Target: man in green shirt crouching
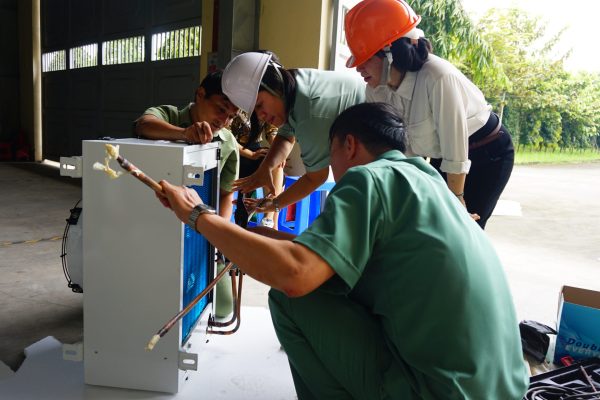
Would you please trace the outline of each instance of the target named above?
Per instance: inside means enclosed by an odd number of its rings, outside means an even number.
[[[134,123],[134,131],[138,136],[149,139],[158,140],[184,141],[188,143],[196,143],[203,144],[216,141],[220,142],[219,178],[220,182],[219,205],[219,215],[227,220],[231,219],[233,204],[233,182],[238,179],[240,159],[237,141],[231,131],[226,128],[237,114],[238,108],[230,102],[227,96],[223,94],[221,83],[222,72],[214,72],[208,74],[202,81],[196,90],[194,100],[181,110],[171,105],[164,105],[148,108]],[[215,316],[222,318],[228,317],[233,308],[233,302],[231,290],[231,284],[229,280],[221,280],[217,288],[217,295],[215,301]],[[218,272],[225,266],[220,261],[217,265]]]
[[[406,140],[403,121],[391,106],[380,103],[367,103],[350,107],[337,117],[330,130],[330,158],[336,185],[328,197],[323,211],[308,229],[295,238],[263,228],[250,233],[207,211],[194,191],[160,182],[167,196],[160,201],[201,233],[246,273],[272,287],[269,296],[270,311],[277,335],[287,354],[299,399],[453,399],[520,400],[528,386],[514,306],[501,264],[486,235],[471,218],[437,172],[423,158],[408,158],[403,155]]]
[[[194,100],[181,110],[171,105],[164,105],[148,108],[134,123],[134,132],[139,136],[147,139],[160,140],[182,141],[203,144],[216,141],[221,143],[219,214],[226,219],[231,218],[233,197],[232,182],[238,179],[240,161],[237,141],[230,130],[226,129],[237,114],[238,110],[223,93],[221,86],[222,72],[214,72],[208,74],[202,81],[196,91]]]

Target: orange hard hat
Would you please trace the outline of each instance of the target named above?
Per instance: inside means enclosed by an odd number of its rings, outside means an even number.
[[[351,9],[345,17],[344,25],[347,44],[352,54],[346,63],[347,67],[352,68],[365,62],[381,49],[402,37],[418,25],[421,19],[405,1],[401,0],[363,0]]]

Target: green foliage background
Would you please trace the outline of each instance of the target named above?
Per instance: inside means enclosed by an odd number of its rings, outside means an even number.
[[[410,4],[423,19],[419,26],[433,45],[434,53],[452,62],[480,88],[510,131],[516,144],[531,149],[557,150],[579,148],[597,149],[600,142],[600,73],[572,73],[565,70],[563,64],[569,53],[554,59],[550,57],[564,30],[548,38],[545,23],[538,17],[529,15],[518,8],[489,10],[479,21],[472,21],[462,6],[460,0],[413,0]]]

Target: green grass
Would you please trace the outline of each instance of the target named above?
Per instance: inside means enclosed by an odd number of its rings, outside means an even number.
[[[571,163],[580,163],[600,161],[600,151],[593,149],[578,150],[578,149],[558,151],[558,149],[554,151],[550,150],[546,151],[542,150],[542,151],[520,148],[515,154],[515,164],[519,165],[530,164],[548,164]]]

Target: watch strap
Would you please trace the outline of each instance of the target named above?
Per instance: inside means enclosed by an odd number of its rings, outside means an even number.
[[[195,206],[192,210],[188,218],[187,225],[196,231],[196,222],[199,216],[203,214],[216,214],[216,210],[210,206],[201,203]]]

